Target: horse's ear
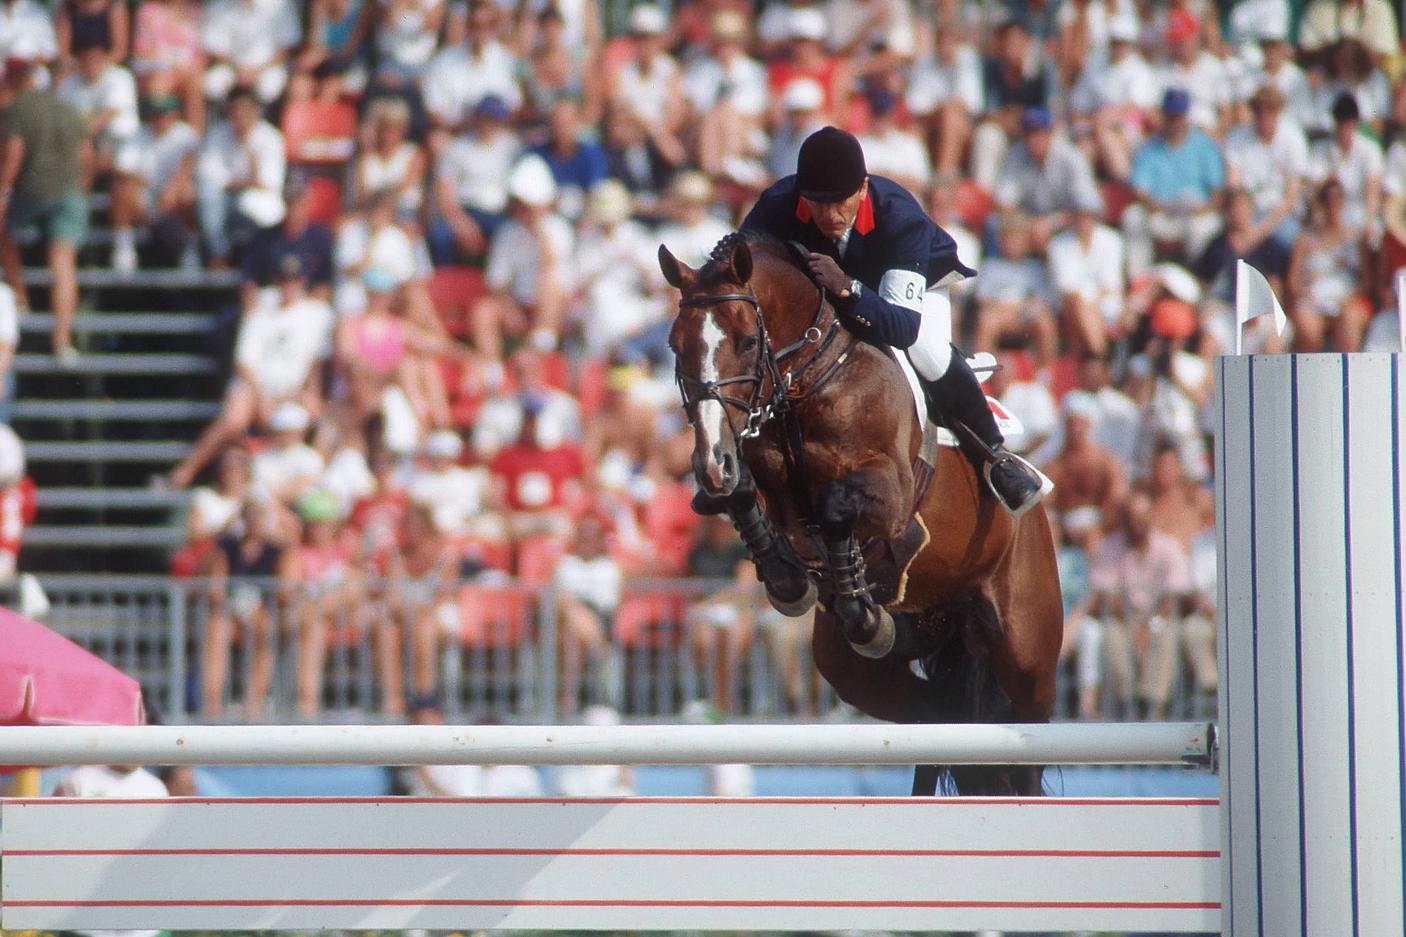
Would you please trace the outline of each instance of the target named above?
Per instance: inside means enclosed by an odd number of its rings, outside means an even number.
[[[749,280],[753,269],[753,261],[749,246],[744,239],[738,238],[734,245],[730,259],[730,265],[738,283],[746,284]]]
[[[662,274],[669,285],[677,289],[682,289],[685,282],[693,278],[694,271],[675,257],[664,244],[661,244],[658,251],[658,259]]]

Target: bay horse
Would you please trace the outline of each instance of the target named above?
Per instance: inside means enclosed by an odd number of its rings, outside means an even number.
[[[796,617],[816,606],[811,646],[814,663],[842,700],[871,717],[894,722],[1045,722],[1052,714],[1063,614],[1051,527],[1041,505],[1014,519],[1002,509],[959,448],[940,447],[932,461],[932,482],[919,500],[915,481],[924,430],[907,381],[891,351],[861,341],[843,326],[829,301],[780,242],[752,232],[737,232],[720,241],[705,264],[695,271],[661,246],[658,259],[665,279],[682,293],[670,336],[684,406],[695,435],[696,511],[729,514],[748,546],[773,606]],[[999,767],[951,768],[947,776],[960,794],[1040,794],[1042,770]],[[891,568],[870,585],[865,574],[884,565],[885,547]],[[934,782],[920,765],[914,793]]]

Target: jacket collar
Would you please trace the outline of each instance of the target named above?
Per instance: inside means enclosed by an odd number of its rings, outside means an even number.
[[[867,235],[872,232],[875,226],[875,221],[871,190],[867,192],[858,209],[853,226],[853,232],[860,235]],[[812,219],[809,207],[805,199],[798,195],[795,211],[795,216],[801,223],[809,223]]]

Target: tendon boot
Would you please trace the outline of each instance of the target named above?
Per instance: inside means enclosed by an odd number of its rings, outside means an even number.
[[[758,578],[765,586],[769,603],[779,612],[789,617],[799,617],[807,613],[816,603],[817,590],[806,569],[794,555],[788,545],[777,536],[754,496],[747,505],[739,510],[729,510],[729,515],[747,547],[757,571]]]
[[[839,620],[844,636],[856,653],[870,659],[882,659],[893,649],[896,638],[896,627],[892,616],[872,599],[861,552],[853,537],[848,536],[841,540],[825,542],[826,558],[831,577],[833,593],[828,608]]]
[[[937,382],[921,378],[930,415],[942,414],[947,418],[946,422],[958,437],[964,452],[987,483],[999,503],[1013,516],[1018,517],[1038,503],[1053,487],[1052,483],[1032,466],[1004,448],[1004,441],[980,384],[962,352],[954,346],[947,371]]]

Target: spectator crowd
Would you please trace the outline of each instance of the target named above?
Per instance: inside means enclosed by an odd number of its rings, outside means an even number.
[[[666,336],[675,301],[654,260],[658,243],[697,266],[770,181],[792,171],[801,140],[828,123],[859,135],[870,170],[908,186],[981,275],[953,288],[961,343],[1001,359],[987,388],[1025,423],[1013,446],[1050,473],[1069,623],[1066,645],[1080,715],[1110,716],[1109,702],[1161,716],[1183,671],[1202,694],[1215,692],[1214,561],[1208,441],[1211,358],[1233,346],[1235,261],[1245,259],[1267,275],[1290,314],[1289,332],[1247,325],[1248,350],[1352,351],[1395,346],[1397,277],[1406,265],[1406,86],[1398,11],[1386,0],[684,0],[668,5],[580,0],[61,0],[0,0],[0,56],[4,61],[0,204],[6,230],[1,307],[28,308],[13,236],[39,229],[54,273],[55,356],[71,363],[72,271],[88,232],[90,194],[105,193],[113,269],[232,270],[240,283],[223,411],[160,486],[196,489],[178,569],[216,579],[202,671],[206,714],[220,709],[233,633],[248,628],[253,665],[244,693],[254,714],[273,670],[270,598],[225,585],[233,577],[266,575],[298,610],[299,708],[316,711],[328,635],[349,626],[374,636],[387,711],[436,688],[438,650],[467,626],[452,589],[464,577],[512,574],[531,584],[555,583],[563,708],[577,709],[582,673],[619,633],[622,593],[631,578],[711,574],[736,583],[681,613],[688,641],[720,660],[714,691],[726,706],[729,674],[758,627],[794,651],[794,634],[756,612],[758,592],[734,536],[690,514],[692,442],[675,391]],[[398,615],[372,616],[364,599],[391,589]]]

